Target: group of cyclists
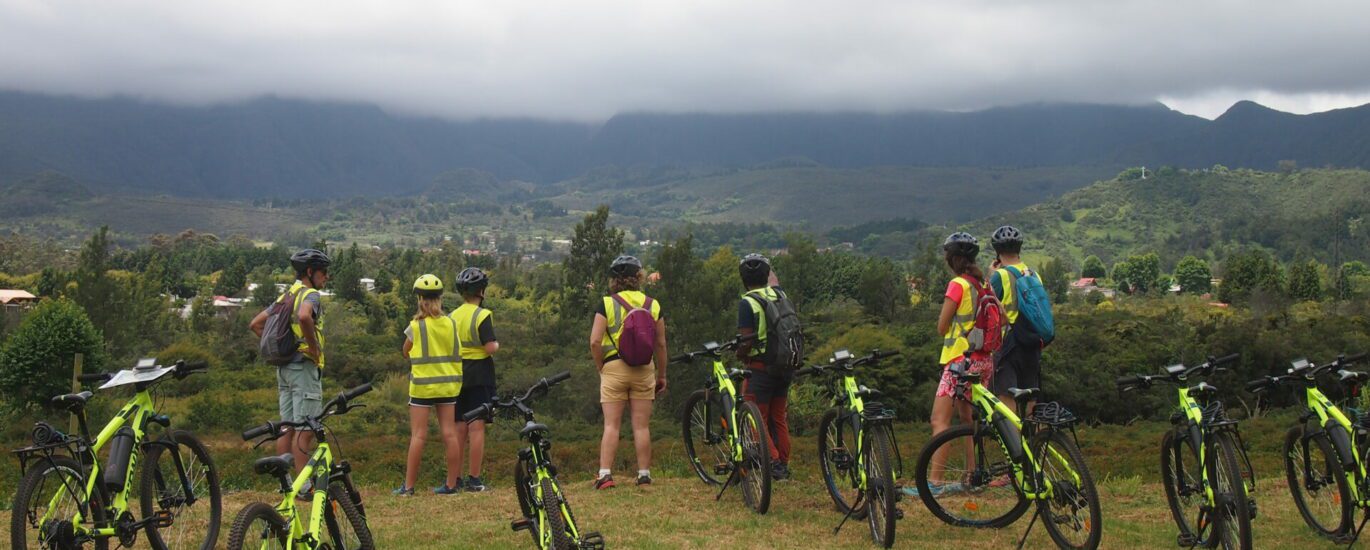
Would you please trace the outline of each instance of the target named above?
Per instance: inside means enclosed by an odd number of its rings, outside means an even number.
[[[444,483],[431,490],[437,494],[486,491],[481,475],[485,435],[485,421],[463,422],[461,417],[496,398],[496,379],[493,357],[499,350],[491,311],[481,305],[491,279],[481,268],[469,267],[458,274],[453,284],[463,303],[452,312],[444,312],[442,297],[448,288],[438,276],[424,273],[412,285],[417,310],[405,331],[402,353],[410,361],[409,400],[411,432],[404,480],[393,494],[414,495],[431,414],[436,413],[445,452],[447,470]],[[953,276],[946,289],[936,329],[943,336],[940,358],[942,377],[934,399],[931,421],[933,435],[950,428],[954,415],[968,421],[969,405],[953,400],[953,380],[947,369],[962,363],[1013,407],[1009,387],[1039,387],[1042,339],[1032,325],[1020,316],[1015,289],[1023,277],[1041,280],[1022,260],[1023,233],[1012,226],[1002,226],[990,237],[995,256],[988,277],[978,263],[980,242],[967,232],[954,232],[943,242],[944,259]],[[665,306],[645,293],[646,273],[639,258],[627,255],[614,258],[608,269],[608,294],[594,304],[588,350],[600,379],[600,401],[604,423],[594,489],[614,488],[613,468],[624,413],[628,412],[637,461],[636,485],[652,484],[650,420],[654,402],[668,387]],[[795,370],[774,364],[768,331],[776,332],[776,311],[794,311],[767,256],[747,254],[737,267],[743,292],[737,306],[737,331],[743,338],[735,353],[749,371],[741,393],[760,410],[768,435],[772,479],[789,478],[790,443],[787,404]],[[290,257],[298,279],[277,301],[291,300],[291,328],[300,343],[295,358],[277,369],[280,420],[296,423],[320,412],[324,363],[323,308],[318,293],[329,281],[330,258],[322,251],[305,248]],[[1001,346],[986,346],[977,328],[977,313],[991,300],[1001,309],[1008,328]],[[297,452],[296,465],[305,463],[314,435],[302,432],[277,439],[278,452]],[[260,336],[267,319],[266,309],[252,320],[250,328]],[[933,487],[934,492],[957,490],[956,481]],[[916,496],[917,490],[909,486],[903,491]]]

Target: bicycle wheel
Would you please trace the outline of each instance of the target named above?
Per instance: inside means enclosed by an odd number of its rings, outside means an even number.
[[[81,508],[81,501],[90,500],[90,515],[81,525],[89,529],[104,522],[104,505],[100,494],[87,495],[83,467],[74,459],[64,456],[55,456],[50,459],[37,459],[31,462],[28,470],[20,482],[12,504],[11,531],[12,549],[39,549],[56,547],[75,528],[71,521]],[[107,550],[109,543],[108,539],[101,538],[93,541],[75,541],[77,548],[93,547],[98,550]]]
[[[1214,457],[1211,467],[1210,478],[1215,480],[1214,489],[1218,512],[1217,525],[1220,545],[1226,550],[1250,550],[1252,543],[1251,527],[1250,523],[1251,517],[1246,485],[1241,475],[1239,450],[1231,432],[1221,431],[1212,434]]]
[[[1296,505],[1305,522],[1322,536],[1336,538],[1347,533],[1352,524],[1355,504],[1351,494],[1351,489],[1343,468],[1325,432],[1319,432],[1305,439],[1305,426],[1301,424],[1287,431],[1284,446],[1284,464],[1291,494]]]
[[[160,528],[150,523],[146,530],[149,541],[154,548],[173,550],[187,550],[195,548],[211,550],[215,547],[222,517],[221,489],[217,470],[207,448],[188,431],[174,430],[165,435],[162,441],[175,442],[175,452],[179,454],[189,485],[183,484],[176,465],[176,458],[167,447],[160,445],[149,445],[141,472],[140,503],[142,517],[149,518],[161,510],[170,513],[173,519],[171,526]]]
[[[1032,443],[1033,455],[1041,466],[1045,478],[1052,484],[1052,498],[1037,501],[1043,520],[1043,525],[1060,549],[1092,550],[1097,548],[1101,539],[1102,521],[1098,493],[1082,454],[1073,441],[1062,432],[1049,429],[1034,435]]]
[[[962,425],[945,430],[933,437],[920,452],[915,474],[916,489],[921,499],[933,515],[950,525],[983,528],[999,528],[1011,524],[1026,512],[1030,503],[1018,490],[1011,460],[988,427],[981,426],[982,433],[978,435],[976,426]]]
[[[546,524],[541,527],[543,547],[553,550],[574,550],[579,546],[568,527],[568,522],[563,513],[563,499],[555,489],[555,482],[549,478],[541,480],[542,504],[546,519]]]
[[[687,400],[682,418],[682,427],[685,451],[692,467],[700,479],[710,485],[720,485],[727,479],[727,473],[719,474],[715,472],[726,471],[731,468],[731,452],[727,443],[729,426],[718,394],[701,389],[692,393]]]
[[[289,526],[274,508],[266,503],[254,502],[243,509],[236,517],[231,527],[228,542],[228,550],[274,550],[287,548],[289,536]]]
[[[760,411],[754,403],[743,401],[736,409],[742,448],[743,462],[738,466],[744,501],[748,508],[759,514],[767,514],[771,496],[771,461],[768,432]]]
[[[533,488],[529,481],[532,477],[529,467],[529,462],[521,458],[515,464],[514,477],[515,491],[523,517],[528,518],[534,518],[535,514],[532,504],[533,500],[532,495]]]
[[[336,550],[375,550],[374,542],[365,518],[349,493],[341,483],[330,483],[327,490],[328,496],[324,511],[325,524],[328,536],[332,543],[331,547]]]
[[[1205,510],[1207,498],[1203,488],[1203,467],[1199,459],[1199,454],[1188,437],[1183,433],[1171,430],[1164,434],[1161,446],[1161,472],[1168,505],[1179,531],[1181,544],[1188,547],[1194,540],[1198,546],[1209,546],[1207,541],[1211,538],[1214,516]]]
[[[894,544],[897,514],[896,505],[897,498],[894,475],[894,443],[887,425],[875,425],[867,433],[866,456],[865,460],[867,481],[866,500],[867,515],[873,542],[889,549]]]
[[[841,416],[841,410],[834,408],[826,412],[820,422],[818,441],[819,464],[826,488],[838,512],[845,514],[851,511],[851,506],[859,500],[860,494],[858,473],[854,454],[857,448],[856,431],[849,421],[844,421]],[[867,509],[863,507],[859,507],[851,516],[857,519],[864,519]]]

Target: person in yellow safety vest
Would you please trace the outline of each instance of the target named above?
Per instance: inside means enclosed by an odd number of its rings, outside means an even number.
[[[933,436],[951,427],[952,413],[956,413],[965,421],[970,419],[969,404],[956,402],[954,398],[954,380],[947,368],[954,363],[969,360],[969,371],[982,374],[982,384],[987,384],[993,373],[993,362],[991,357],[981,352],[966,353],[971,348],[966,335],[974,328],[976,296],[986,293],[983,270],[975,263],[980,249],[977,239],[968,233],[956,232],[947,237],[943,245],[945,260],[954,276],[947,286],[937,326],[938,333],[944,335],[939,362],[942,374],[935,396],[930,419]],[[944,481],[945,446],[935,454],[929,476],[932,481],[930,489],[935,496],[946,492],[958,492],[963,490],[959,480]],[[904,492],[912,496],[919,495],[914,487],[905,487]]]
[[[469,443],[469,474],[463,483],[463,490],[470,492],[480,492],[488,490],[481,477],[485,441],[486,422],[482,419],[468,423],[459,420],[468,412],[496,399],[496,383],[495,368],[492,356],[501,347],[495,335],[491,311],[483,307],[486,289],[489,283],[488,275],[478,267],[470,267],[460,272],[454,285],[465,302],[449,316],[456,321],[461,341],[460,353],[463,367],[463,383],[456,407],[458,452],[457,465],[458,471]]]
[[[997,256],[992,266],[994,270],[989,276],[989,287],[1000,300],[1010,329],[1009,337],[1005,338],[1003,347],[996,356],[996,363],[993,390],[1010,409],[1017,410],[1017,403],[1009,392],[1009,388],[1041,388],[1041,346],[1024,344],[1029,341],[1040,341],[1030,323],[1018,324],[1019,314],[1019,297],[1016,291],[1016,277],[1009,267],[1026,277],[1041,278],[1024,263],[1020,256],[1024,241],[1023,233],[1015,227],[1006,225],[999,228],[992,234],[991,244]],[[1022,337],[1015,331],[1023,331],[1027,336]],[[1031,412],[1033,403],[1029,402],[1027,411]]]
[[[301,422],[322,412],[322,371],[325,364],[323,326],[323,311],[320,293],[329,280],[328,269],[332,261],[324,252],[314,249],[305,249],[292,254],[290,261],[298,279],[277,301],[292,299],[295,305],[291,328],[299,343],[298,351],[288,364],[277,367],[279,413],[282,421]],[[286,428],[283,435],[275,441],[277,455],[293,453],[296,471],[302,470],[311,455],[315,436],[309,431]],[[255,315],[248,327],[260,338],[265,328],[270,307]]]
[[[454,494],[460,491],[460,463],[461,451],[458,441],[458,429],[455,408],[462,386],[463,371],[459,351],[461,343],[456,321],[445,315],[442,309],[443,284],[439,278],[427,273],[415,281],[413,289],[417,297],[418,310],[405,332],[404,354],[411,364],[409,391],[411,436],[408,451],[404,484],[393,492],[401,497],[413,495],[428,428],[430,410],[435,407],[446,450],[447,474],[444,485],[433,489],[436,494]]]
[[[594,483],[594,489],[608,489],[615,486],[611,473],[619,442],[622,416],[626,408],[631,408],[631,423],[638,467],[637,485],[647,485],[653,482],[650,474],[651,454],[650,422],[654,399],[667,389],[666,328],[660,303],[640,291],[645,278],[641,262],[633,256],[620,256],[611,262],[609,287],[611,294],[596,303],[589,344],[592,358],[600,375],[600,401],[603,412],[604,426],[600,449],[600,468]],[[622,342],[627,317],[639,309],[648,310],[655,323],[655,341],[652,351],[653,359],[645,365],[631,366],[619,356],[618,342]]]

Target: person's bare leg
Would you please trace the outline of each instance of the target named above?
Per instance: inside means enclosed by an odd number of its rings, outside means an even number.
[[[460,481],[461,455],[462,447],[459,441],[459,424],[455,417],[455,404],[436,405],[440,428],[444,441],[447,470],[445,486],[449,488],[457,488]]]
[[[631,421],[638,468],[640,470],[650,470],[652,454],[650,431],[650,420],[653,408],[653,400],[636,399],[630,401],[631,409]]]
[[[427,433],[429,412],[430,408],[425,407],[409,406],[410,413],[411,435],[406,464],[405,488],[413,489],[416,484]]]
[[[315,437],[313,432],[305,430],[295,430],[294,445],[290,451],[293,455],[297,472],[303,469],[308,462],[312,453],[314,446]]]
[[[477,420],[468,424],[467,439],[470,451],[469,469],[469,475],[473,477],[480,477],[482,472],[483,458],[485,442],[486,422],[483,420]]]
[[[949,428],[954,409],[954,401],[952,397],[946,396],[936,396],[930,417],[931,428],[934,437]],[[934,453],[929,474],[929,483],[939,483],[943,481],[943,475],[945,467],[945,459],[948,446],[941,446]]]
[[[599,466],[601,470],[611,469],[617,451],[620,435],[622,416],[627,402],[607,402],[602,404],[604,420],[604,427],[600,450],[600,459]]]

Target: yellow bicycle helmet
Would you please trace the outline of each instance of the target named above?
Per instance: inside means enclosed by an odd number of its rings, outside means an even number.
[[[421,296],[432,298],[441,296],[444,289],[442,281],[437,276],[430,274],[423,274],[415,282],[413,286],[414,293]]]

